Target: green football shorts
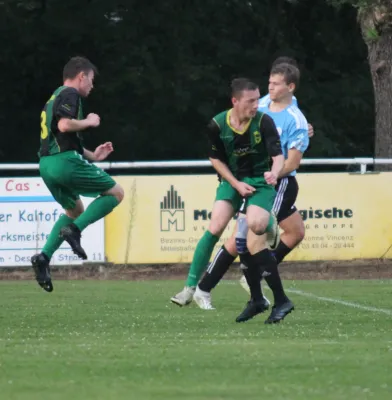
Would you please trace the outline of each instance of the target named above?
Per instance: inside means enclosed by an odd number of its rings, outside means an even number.
[[[82,157],[82,155],[75,151],[69,151],[53,155],[42,157],[39,164],[40,174],[47,187],[57,202],[66,210],[74,208],[76,200],[80,198],[79,196],[92,197],[96,197],[109,190],[115,186],[116,182],[104,171]]]
[[[252,205],[258,206],[269,212],[272,210],[276,194],[274,186],[267,184],[264,178],[243,178],[241,181],[253,186],[256,190],[251,196],[247,197],[247,206]],[[218,187],[217,190],[215,201],[222,200],[229,201],[233,207],[235,212],[238,212],[241,206],[243,199],[237,190],[232,187],[227,181],[222,181]]]

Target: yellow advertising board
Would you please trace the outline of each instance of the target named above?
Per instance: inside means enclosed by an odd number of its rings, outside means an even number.
[[[105,219],[106,254],[108,261],[119,264],[128,263],[154,264],[159,263],[187,263],[191,262],[197,242],[208,227],[210,215],[218,182],[215,175],[175,175],[171,176],[122,176],[114,178],[125,188],[125,197],[123,203]],[[298,174],[298,180],[300,189],[297,204],[306,226],[306,236],[302,244],[288,256],[286,260],[346,260],[360,258],[392,257],[390,249],[392,242],[392,218],[389,210],[392,203],[392,173],[361,175],[338,173],[329,174]],[[215,249],[220,247],[231,234],[236,224],[232,220]]]

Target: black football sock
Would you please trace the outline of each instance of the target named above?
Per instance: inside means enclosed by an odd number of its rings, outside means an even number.
[[[234,261],[236,257],[232,256],[223,246],[217,253],[214,259],[210,264],[204,276],[198,285],[201,290],[206,292],[210,292],[217,285],[224,275],[228,270],[230,266]]]
[[[268,249],[263,250],[264,253],[263,258],[263,268],[265,271],[264,277],[268,285],[273,293],[275,306],[281,304],[287,301],[287,297],[284,291],[281,279],[279,274],[276,260]]]
[[[275,251],[272,251],[273,254],[276,260],[278,265],[279,265],[283,260],[293,249],[289,248],[283,241],[280,241]]]
[[[246,270],[250,261],[250,257],[251,257],[250,253],[248,253],[240,255],[240,258],[241,262],[246,268],[242,271],[247,281],[249,287],[248,279],[246,275]],[[263,270],[259,269],[259,274],[260,274],[259,279],[261,282],[263,278],[262,275],[262,271]],[[260,286],[261,294],[263,298],[264,296],[262,286]]]
[[[249,287],[252,300],[259,303],[262,299],[262,295],[260,277],[260,265],[254,258],[250,253],[240,254],[240,261],[247,267],[243,271],[245,277]]]

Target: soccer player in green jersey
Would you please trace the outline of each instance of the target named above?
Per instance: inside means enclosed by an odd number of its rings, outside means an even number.
[[[112,142],[107,142],[97,147],[94,152],[88,150],[83,147],[81,132],[89,128],[94,128],[100,126],[100,118],[97,114],[91,113],[84,117],[82,109],[81,97],[87,97],[93,88],[94,77],[97,71],[95,66],[87,59],[83,57],[73,57],[65,66],[63,72],[63,85],[55,90],[43,109],[41,116],[41,131],[39,155],[40,160],[39,165],[40,175],[44,182],[56,201],[63,207],[64,212],[56,222],[41,252],[32,257],[31,261],[38,284],[49,293],[53,290],[49,265],[51,258],[64,240],[69,243],[74,253],[82,259],[87,259],[87,255],[81,245],[81,233],[86,227],[104,217],[108,214],[122,201],[124,194],[122,187],[113,180],[107,173],[90,162],[101,161],[107,158],[113,151]],[[85,210],[79,195],[96,198]]]
[[[300,79],[300,73],[297,67],[291,63],[277,63],[272,68],[269,83],[269,94],[259,100],[259,111],[266,113],[273,119],[280,135],[283,153],[285,157],[285,164],[280,174],[276,188],[277,194],[273,208],[280,226],[284,233],[277,248],[272,252],[278,264],[303,239],[305,232],[305,226],[295,204],[298,192],[298,185],[296,179],[296,170],[309,143],[309,125],[296,104],[294,93]],[[211,302],[211,290],[216,286],[238,254],[246,249],[246,221],[243,214],[239,214],[237,221],[238,228],[217,254],[197,288],[193,299],[200,308],[207,310],[213,309]],[[274,306],[271,313],[265,323],[277,323],[284,319],[294,308],[293,303],[287,297],[281,284],[278,269],[267,271],[264,277],[273,292],[274,298]],[[241,280],[241,285],[249,292],[245,275]]]
[[[260,266],[266,267],[275,261],[266,245],[264,234],[270,221],[270,214],[276,194],[274,188],[279,174],[284,165],[284,161],[278,132],[272,119],[267,115],[257,111],[260,92],[256,84],[244,78],[239,78],[232,81],[232,98],[233,108],[220,114],[213,118],[208,126],[208,135],[210,142],[209,158],[213,166],[222,179],[218,187],[209,227],[197,245],[186,285],[183,290],[171,298],[172,303],[182,306],[191,302],[200,271],[196,271],[196,266],[202,266],[203,272],[211,256],[214,247],[230,220],[240,208],[242,200],[246,196],[248,205],[246,215],[249,227],[248,240],[251,261],[248,265],[247,277],[252,282],[250,286],[252,299],[251,307],[246,313],[246,320],[250,314],[260,312],[261,292],[259,282]],[[270,170],[270,161],[272,157],[272,166]]]

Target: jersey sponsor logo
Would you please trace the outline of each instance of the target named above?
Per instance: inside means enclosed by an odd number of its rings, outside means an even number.
[[[256,145],[257,143],[258,145],[261,141],[261,135],[259,131],[254,131],[253,133]]]
[[[249,146],[245,146],[247,147],[238,148],[233,150],[233,155],[237,157],[240,157],[253,153],[253,151],[251,147]]]
[[[178,194],[173,185],[171,185],[170,189],[164,197],[160,204],[160,228],[162,232],[175,231],[185,231],[185,206],[184,202]]]
[[[71,106],[67,104],[63,104],[60,106],[68,112],[72,111],[71,110]]]

